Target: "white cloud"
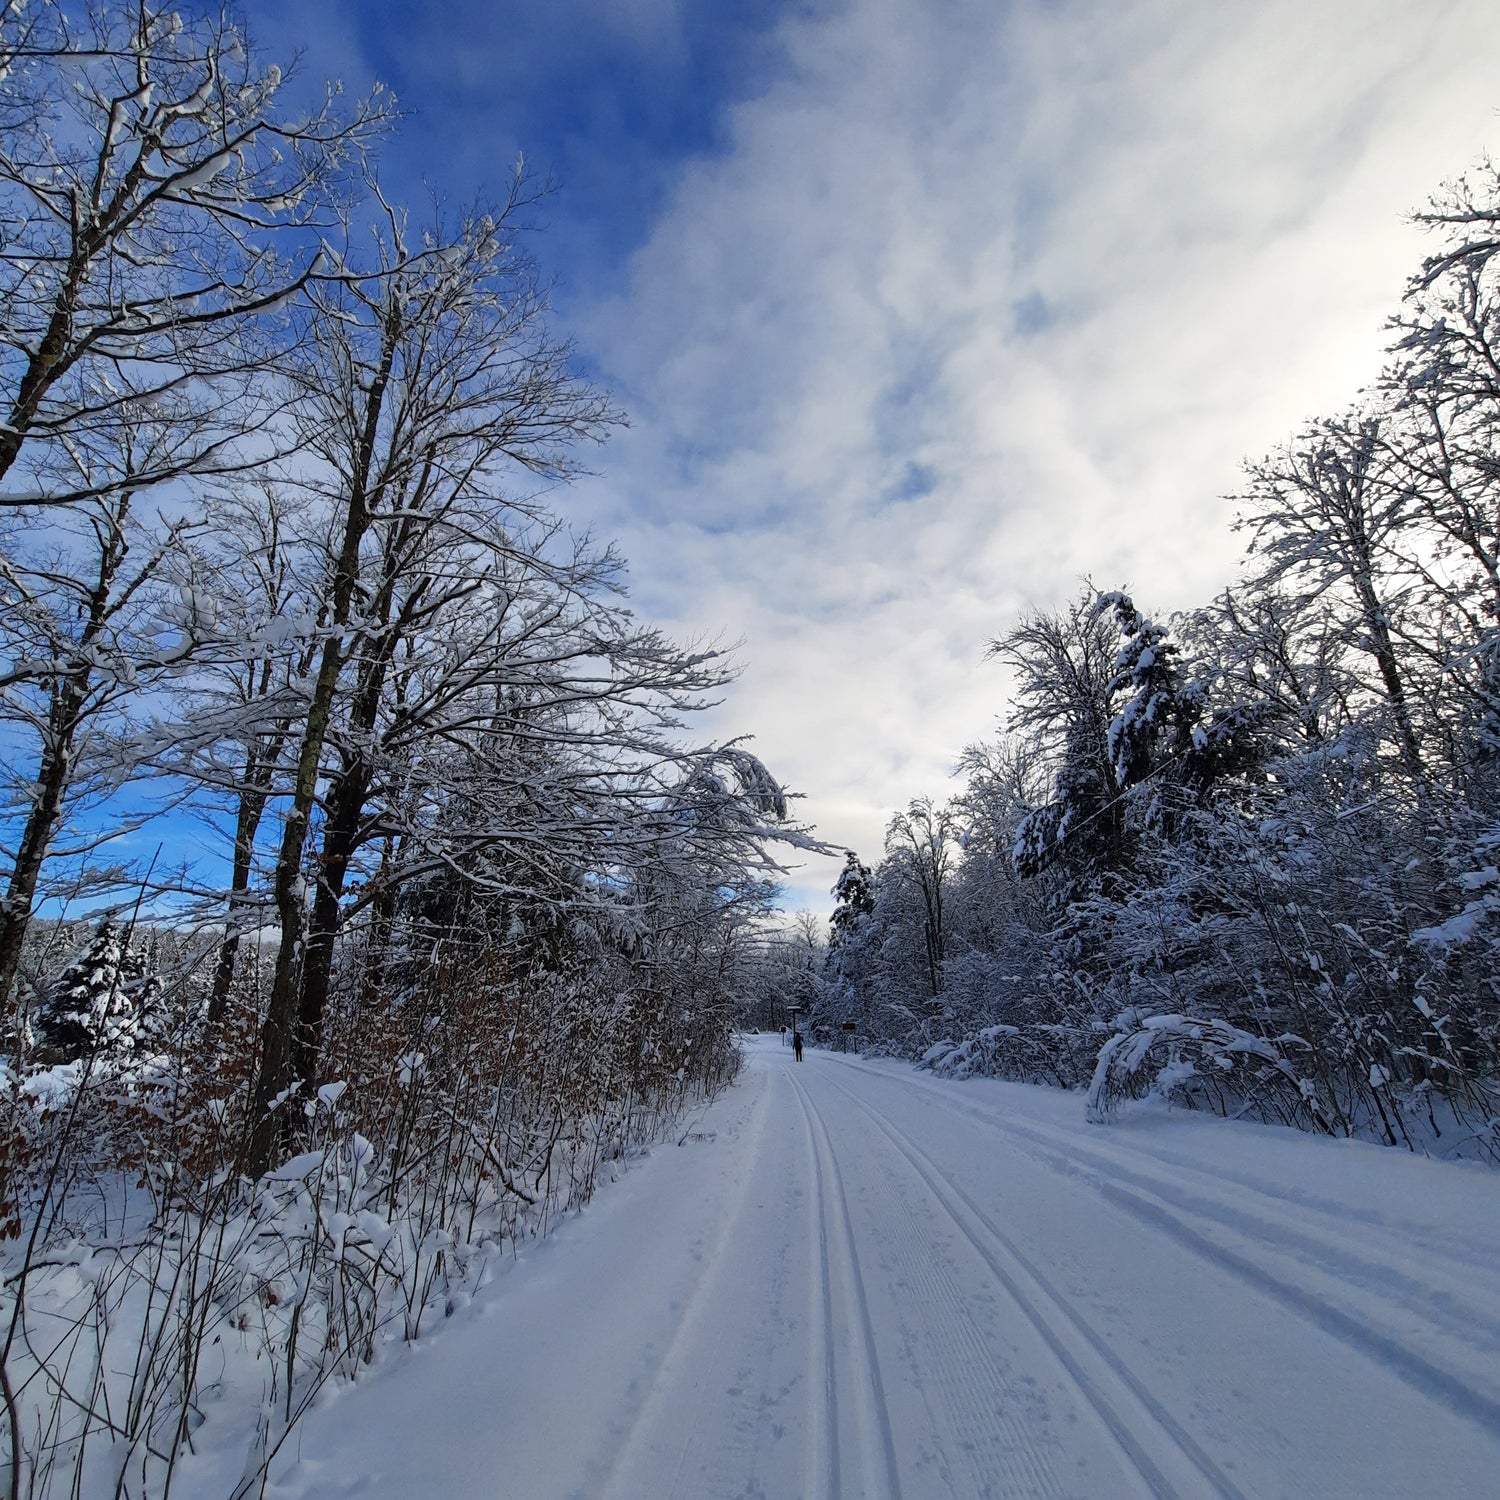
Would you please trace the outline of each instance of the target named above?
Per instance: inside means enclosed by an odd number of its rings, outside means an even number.
[[[624,541],[642,612],[682,631],[724,630],[745,640],[746,674],[716,723],[720,733],[752,731],[769,765],[797,789],[824,836],[875,857],[888,812],[914,794],[945,795],[955,753],[993,728],[1003,685],[981,651],[1025,603],[1061,603],[1086,570],[1104,584],[1129,583],[1149,608],[1202,601],[1230,577],[1238,550],[1223,501],[1243,456],[1262,454],[1309,415],[1339,409],[1378,368],[1382,325],[1423,245],[1401,216],[1500,137],[1494,112],[1500,9],[1486,0],[1411,5],[1407,0],[994,5],[991,0],[858,0],[836,15],[790,19],[780,32],[786,70],[764,94],[733,109],[725,153],[690,164],[630,272],[627,291],[581,319],[582,339],[632,412],[633,429],[604,453],[605,476],[577,498]],[[809,868],[799,894],[823,907],[832,866]]]

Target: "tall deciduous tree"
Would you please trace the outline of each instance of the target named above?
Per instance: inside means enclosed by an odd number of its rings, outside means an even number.
[[[8,1006],[41,875],[77,784],[86,728],[162,673],[181,671],[201,632],[195,603],[175,645],[166,618],[149,618],[165,590],[186,585],[182,484],[263,458],[267,386],[259,377],[293,330],[271,314],[329,267],[308,238],[346,162],[380,127],[383,105],[340,116],[330,104],[292,123],[277,107],[280,71],[258,63],[239,32],[224,19],[189,21],[155,6],[106,4],[83,13],[58,10],[28,29],[11,6],[0,20],[0,45],[12,53],[0,93],[0,507],[17,515],[7,570],[8,604],[31,648],[12,674],[10,706],[32,734],[13,749],[10,773],[21,822],[0,917],[0,1007]],[[118,784],[131,774],[119,763],[95,773]]]
[[[887,858],[899,861],[912,880],[921,897],[923,952],[926,978],[933,1000],[941,994],[948,935],[947,902],[955,828],[952,811],[945,807],[935,807],[929,798],[915,799],[904,812],[894,815],[886,833]]]
[[[0,723],[6,731],[6,802],[18,831],[0,909],[0,998],[11,996],[47,861],[72,810],[110,797],[140,766],[127,734],[130,705],[175,680],[214,634],[212,599],[194,587],[190,521],[142,514],[147,501],[129,483],[134,474],[150,472],[191,426],[190,418],[119,408],[102,442],[75,438],[68,446],[70,468],[93,493],[43,527],[11,527],[7,558],[0,560],[0,611],[14,655],[0,686]],[[81,827],[66,850],[76,861],[110,834]]]
[[[375,231],[368,277],[313,290],[312,341],[292,367],[292,423],[302,451],[317,464],[309,483],[328,516],[328,556],[320,606],[321,636],[291,771],[273,887],[280,934],[256,1091],[256,1162],[268,1163],[277,1127],[267,1113],[273,1101],[314,1068],[338,906],[373,776],[372,739],[398,644],[483,584],[433,563],[434,542],[473,537],[477,552],[496,543],[495,511],[504,510],[517,475],[565,476],[573,468],[575,443],[600,436],[614,416],[606,398],[573,376],[567,347],[548,331],[546,298],[517,236],[530,188],[519,175],[505,205],[468,216],[454,235],[413,235],[402,212],[387,207]],[[303,880],[309,830],[341,710],[344,728],[326,798],[326,819],[310,914]]]
[[[1263,561],[1259,589],[1290,585],[1311,602],[1331,592],[1343,601],[1348,645],[1369,660],[1393,729],[1398,752],[1408,774],[1420,785],[1424,772],[1409,665],[1401,646],[1411,582],[1399,562],[1398,536],[1411,520],[1410,492],[1390,468],[1382,418],[1371,413],[1317,423],[1285,450],[1250,468],[1250,483],[1241,498],[1241,524],[1250,532],[1252,552]]]

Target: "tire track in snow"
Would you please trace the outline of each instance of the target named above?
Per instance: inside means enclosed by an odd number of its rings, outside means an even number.
[[[830,1080],[884,1134],[983,1260],[995,1278],[1043,1339],[1079,1392],[1113,1436],[1127,1464],[1136,1471],[1147,1491],[1162,1500],[1185,1500],[1189,1496],[1216,1495],[1228,1500],[1247,1499],[1217,1464],[1144,1387],[1037,1268],[950,1177],[906,1134],[890,1124],[854,1093]]]
[[[958,1101],[941,1099],[942,1089],[931,1088],[949,1112],[978,1120],[1003,1137],[1030,1142],[1048,1152],[1037,1159],[1085,1184],[1110,1203],[1197,1256],[1230,1273],[1376,1363],[1427,1398],[1438,1402],[1496,1436],[1500,1436],[1500,1398],[1407,1344],[1399,1334],[1377,1326],[1370,1317],[1333,1304],[1315,1291],[1222,1240],[1225,1235],[1254,1240],[1256,1254],[1287,1258],[1282,1242],[1296,1237],[1302,1248],[1321,1259],[1320,1274],[1348,1284],[1348,1270],[1355,1264],[1395,1282],[1383,1295],[1378,1287],[1356,1283],[1353,1288],[1373,1301],[1388,1303],[1398,1319],[1418,1316],[1443,1337],[1462,1330],[1463,1313],[1438,1319],[1420,1309],[1430,1290],[1401,1271],[1374,1264],[1362,1250],[1353,1260],[1326,1235],[1321,1244],[1304,1230],[1290,1230],[1201,1199],[1186,1200],[1157,1183],[1126,1185],[1118,1180],[1121,1165],[1064,1135],[1057,1141]],[[1500,1328],[1479,1309],[1466,1310],[1474,1326],[1500,1337]]]
[[[1424,1276],[1391,1258],[1382,1259],[1370,1239],[1357,1240],[1336,1230],[1314,1229],[1276,1209],[1256,1212],[1223,1200],[1214,1192],[1211,1175],[1197,1168],[1196,1175],[1210,1183],[1206,1193],[1171,1177],[1164,1178],[1150,1171],[1154,1156],[1105,1146],[1083,1146],[1064,1134],[996,1121],[993,1127],[1003,1136],[1033,1144],[1033,1157],[1072,1174],[1096,1190],[1130,1196],[1133,1201],[1238,1236],[1283,1259],[1292,1259],[1397,1310],[1402,1317],[1416,1316],[1436,1331],[1474,1346],[1476,1333],[1488,1342],[1483,1356],[1493,1361],[1500,1352],[1500,1303],[1485,1306],[1455,1301],[1451,1283],[1433,1263],[1440,1258],[1436,1252],[1422,1250]],[[1470,1277],[1481,1267],[1466,1265]]]
[[[865,1287],[859,1267],[850,1213],[842,1175],[822,1118],[802,1082],[788,1073],[802,1107],[815,1160],[815,1176],[820,1209],[820,1240],[824,1272],[823,1280],[829,1359],[828,1365],[833,1463],[837,1467],[840,1438],[834,1380],[836,1351],[834,1346],[829,1243],[836,1243],[839,1274],[852,1337],[850,1353],[858,1414],[857,1437],[863,1475],[862,1500],[902,1500],[892,1426],[880,1373]],[[833,1496],[842,1496],[836,1467]],[[831,1236],[827,1233],[830,1212],[836,1221]]]
[[[1181,1194],[1183,1206],[1211,1216],[1231,1216],[1280,1237],[1294,1236],[1309,1246],[1352,1257],[1364,1269],[1402,1279],[1401,1294],[1405,1297],[1421,1287],[1400,1265],[1376,1259],[1377,1249],[1367,1235],[1358,1237],[1349,1232],[1349,1220],[1307,1200],[1305,1196],[1273,1192],[1252,1179],[1229,1172],[1219,1174],[1182,1157],[1145,1150],[1129,1142],[1104,1138],[1080,1145],[1077,1134],[1033,1124],[1022,1127],[1001,1117],[994,1122],[1005,1133],[1030,1140],[1040,1146],[1078,1153],[1104,1169],[1125,1173],[1130,1180],[1153,1191]],[[1421,1256],[1425,1270],[1438,1261],[1460,1274],[1500,1274],[1500,1257],[1483,1260],[1426,1239],[1408,1240],[1411,1250]],[[1400,1239],[1404,1231],[1373,1218],[1360,1221],[1366,1229]],[[1222,1201],[1226,1185],[1234,1188],[1236,1198],[1247,1193],[1262,1201],[1254,1208]],[[1308,1226],[1309,1217],[1324,1221],[1317,1228]],[[1203,1185],[1194,1190],[1188,1179]],[[1492,1322],[1500,1333],[1500,1320]]]

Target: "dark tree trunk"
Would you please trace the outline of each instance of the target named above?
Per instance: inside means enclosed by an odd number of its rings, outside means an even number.
[[[66,671],[55,684],[48,715],[48,732],[36,778],[37,794],[24,826],[6,895],[0,909],[0,1016],[10,1017],[12,995],[33,914],[33,904],[43,864],[62,815],[63,804],[73,775],[73,752],[86,705],[95,682],[90,652],[111,614],[111,593],[128,550],[121,529],[130,501],[126,495],[113,518],[114,529],[101,554],[98,577],[89,596],[84,625]]]
[[[311,1078],[316,1075],[319,1042],[330,989],[333,961],[339,931],[342,900],[350,864],[358,848],[361,818],[371,782],[368,767],[358,759],[342,774],[329,800],[312,912],[306,939],[298,1024],[296,1065],[298,1076]]]
[[[284,1127],[271,1105],[299,1080],[296,1061],[317,1045],[299,1044],[298,1031],[307,918],[303,876],[303,862],[325,744],[344,658],[341,631],[348,625],[358,579],[360,549],[371,522],[369,487],[382,406],[391,376],[400,329],[399,311],[389,309],[383,327],[381,358],[367,394],[359,448],[347,498],[343,536],[334,573],[326,639],[308,709],[273,884],[274,902],[281,928],[270,999],[262,1027],[260,1064],[251,1099],[252,1130],[246,1167],[255,1176],[269,1169]]]

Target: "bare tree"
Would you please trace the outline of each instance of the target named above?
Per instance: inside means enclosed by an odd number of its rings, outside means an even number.
[[[0,480],[30,445],[45,459],[77,434],[107,426],[122,408],[257,365],[270,349],[258,322],[320,274],[341,274],[315,240],[318,221],[346,161],[377,133],[390,111],[383,98],[340,116],[331,100],[304,117],[280,110],[281,71],[259,63],[240,33],[222,17],[186,22],[165,7],[110,2],[88,11],[78,30],[25,67],[28,109],[0,114],[0,446]],[[231,459],[228,433],[218,443],[156,455],[152,469],[129,477],[134,491]],[[90,496],[109,480],[80,478],[72,488],[31,485],[0,491],[0,505],[63,504]]]
[[[1256,587],[1264,589],[1291,582],[1311,601],[1331,593],[1346,604],[1343,615],[1349,646],[1372,661],[1404,767],[1419,788],[1424,776],[1423,758],[1411,700],[1412,684],[1400,645],[1411,580],[1399,561],[1398,535],[1411,521],[1410,490],[1390,476],[1380,417],[1358,413],[1348,419],[1323,421],[1277,455],[1250,467],[1250,485],[1241,497],[1241,525],[1252,534],[1251,551],[1263,561]]]
[[[933,1000],[941,994],[947,950],[948,922],[946,908],[953,842],[956,830],[951,809],[933,806],[929,798],[917,798],[904,811],[893,816],[886,835],[887,857],[900,862],[920,892],[923,917],[923,953],[927,979]]]
[[[14,656],[1,684],[0,717],[10,722],[7,798],[20,829],[0,910],[0,996],[8,1000],[17,975],[43,872],[71,808],[109,797],[130,777],[135,763],[122,715],[129,705],[176,678],[214,632],[212,599],[197,589],[188,541],[196,523],[140,514],[141,498],[130,482],[133,474],[153,472],[184,439],[180,423],[118,408],[110,435],[118,446],[112,453],[75,440],[68,445],[74,472],[93,494],[47,528],[23,527],[0,564],[0,602]],[[66,852],[73,862],[124,830],[118,826],[81,831]]]
[[[1116,677],[1114,644],[1097,606],[1096,590],[1087,586],[1064,610],[1028,612],[1010,632],[989,644],[989,654],[1010,667],[1016,678],[1007,726],[1017,735],[1028,739],[1053,771],[1051,796],[1024,819],[1017,833],[1017,860],[1025,874],[1035,874],[1064,852],[1082,866],[1112,868],[1123,863],[1126,843],[1125,810],[1115,779],[1110,734],[1113,713],[1111,685]]]
[[[205,661],[182,695],[171,730],[159,734],[155,767],[200,790],[210,803],[226,802],[230,821],[230,882],[226,893],[225,927],[210,991],[208,1017],[211,1027],[222,1021],[231,992],[245,928],[255,923],[265,904],[262,894],[254,889],[258,837],[264,816],[284,773],[304,699],[297,686],[310,671],[316,650],[316,551],[303,531],[308,510],[290,488],[266,475],[212,496],[213,528],[200,545],[208,586],[218,602],[219,634],[228,647]]]

